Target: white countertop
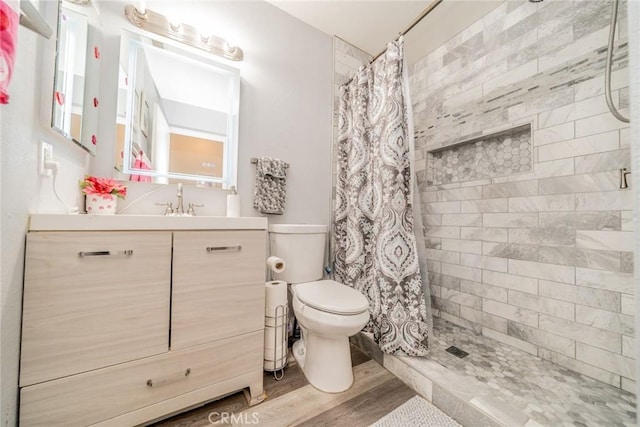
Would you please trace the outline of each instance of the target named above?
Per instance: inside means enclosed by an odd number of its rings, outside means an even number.
[[[227,217],[205,216],[173,216],[151,215],[123,215],[53,214],[30,214],[29,231],[101,231],[124,230],[248,230],[253,229],[266,230],[268,225],[266,217]]]

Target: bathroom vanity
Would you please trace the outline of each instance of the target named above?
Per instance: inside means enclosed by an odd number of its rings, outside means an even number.
[[[20,425],[99,426],[137,425],[198,405],[242,388],[252,405],[263,400],[263,360],[264,296],[267,221],[263,218],[57,215],[32,215],[26,245],[20,373]]]

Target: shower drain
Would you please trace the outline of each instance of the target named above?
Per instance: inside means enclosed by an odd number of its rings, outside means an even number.
[[[463,358],[469,355],[467,354],[470,354],[460,349],[455,346],[451,346],[444,351],[446,351],[450,353],[459,358]]]

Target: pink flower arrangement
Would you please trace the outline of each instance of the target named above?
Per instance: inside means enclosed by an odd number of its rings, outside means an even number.
[[[127,193],[127,188],[119,183],[114,179],[110,178],[102,178],[85,175],[85,179],[79,183],[83,193],[87,195],[101,195],[105,199],[109,198],[106,196],[114,195],[119,198],[124,199]]]

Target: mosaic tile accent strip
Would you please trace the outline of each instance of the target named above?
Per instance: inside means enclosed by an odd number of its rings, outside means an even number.
[[[432,179],[428,181],[428,185],[435,185],[470,181],[479,179],[490,178],[522,173],[531,172],[533,163],[531,133],[531,125],[527,124],[507,131],[468,141],[452,147],[429,153],[429,160]]]

